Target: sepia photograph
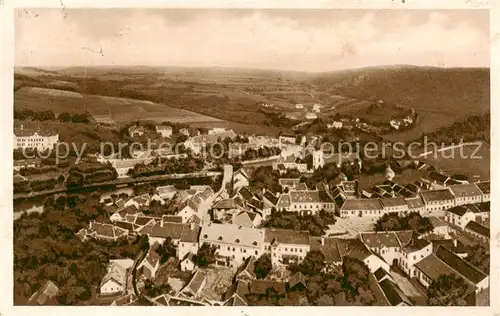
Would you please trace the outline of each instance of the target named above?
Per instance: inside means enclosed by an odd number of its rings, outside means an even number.
[[[490,306],[490,11],[485,9],[315,9],[75,8],[14,8],[13,149],[13,306],[349,306]]]

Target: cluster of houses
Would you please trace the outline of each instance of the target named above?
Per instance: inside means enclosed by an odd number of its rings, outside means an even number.
[[[301,282],[301,276],[293,276],[288,279],[269,281],[256,280],[252,266],[259,257],[268,254],[274,268],[302,262],[310,250],[320,250],[325,256],[326,269],[339,269],[345,257],[356,258],[367,265],[389,305],[410,305],[409,301],[398,287],[389,272],[391,265],[397,265],[410,278],[417,279],[425,288],[442,273],[462,276],[471,288],[471,293],[479,293],[489,287],[488,276],[462,259],[467,255],[463,245],[450,237],[453,230],[464,231],[487,241],[490,229],[482,224],[489,216],[489,182],[446,184],[441,188],[416,191],[412,196],[405,197],[398,194],[401,190],[391,180],[373,190],[371,197],[361,197],[357,182],[340,177],[337,185],[330,187],[326,183],[310,189],[299,179],[279,178],[282,194],[268,189],[251,190],[249,176],[243,168],[230,173],[230,180],[217,193],[207,186],[193,186],[188,190],[178,190],[171,186],[158,187],[154,195],[147,194],[117,201],[103,200],[110,212],[110,223],[90,222],[89,227],[77,233],[82,240],[96,239],[110,241],[144,235],[148,237],[151,248],[144,258],[136,264],[137,285],[147,280],[154,280],[158,272],[160,259],[154,249],[168,240],[175,246],[180,271],[193,273],[191,281],[173,295],[165,294],[151,299],[153,305],[247,305],[246,294],[259,293],[258,288],[267,286],[282,291]],[[356,238],[312,237],[309,232],[259,227],[273,210],[317,215],[322,210],[345,218],[364,216],[376,218],[388,213],[406,214],[412,212],[427,214],[439,209],[447,214],[444,218],[430,217],[434,230],[418,237],[413,231],[387,232],[363,232]],[[208,301],[200,296],[207,277],[197,266],[196,256],[203,243],[216,248],[215,265],[236,268],[239,276],[220,301]],[[110,267],[101,284],[101,295],[123,295],[132,293],[130,287],[131,272],[127,265],[110,262]],[[154,200],[162,205],[174,197],[180,202],[176,214],[159,216],[145,216],[143,212]]]

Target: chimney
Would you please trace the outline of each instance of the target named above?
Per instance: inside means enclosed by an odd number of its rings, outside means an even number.
[[[321,245],[325,246],[324,245],[324,237],[321,237]]]
[[[195,226],[195,223],[191,222],[190,225],[190,230],[194,230]]]
[[[160,221],[160,227],[163,228],[164,224],[164,222],[163,217]]]
[[[22,125],[20,126],[21,132],[23,130],[24,126]]]
[[[453,242],[454,247],[457,247],[457,239],[455,238],[454,237]]]

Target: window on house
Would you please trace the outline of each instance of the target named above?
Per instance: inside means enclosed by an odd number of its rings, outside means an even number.
[[[256,249],[255,254],[256,255],[258,255],[258,251]]]

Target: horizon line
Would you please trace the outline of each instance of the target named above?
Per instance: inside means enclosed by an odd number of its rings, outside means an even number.
[[[184,66],[180,65],[176,66],[172,65],[165,66],[159,65],[143,65],[139,64],[133,65],[110,65],[102,64],[100,65],[84,65],[50,66],[28,65],[20,65],[18,66],[14,65],[14,70],[17,68],[33,68],[43,70],[56,70],[54,69],[62,70],[70,68],[162,68],[166,69],[170,68],[193,69],[219,69],[252,70],[264,71],[283,72],[306,73],[312,74],[317,73],[323,73],[338,72],[369,69],[398,68],[417,68],[440,69],[490,69],[492,66],[440,66],[426,65],[426,66],[410,64],[395,64],[383,65],[365,66],[349,68],[341,68],[332,70],[316,71],[296,70],[288,69],[266,68],[238,66]]]

